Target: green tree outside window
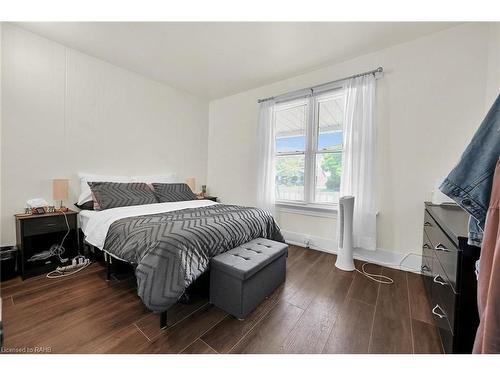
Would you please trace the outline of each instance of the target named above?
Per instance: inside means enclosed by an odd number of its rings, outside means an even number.
[[[321,166],[324,173],[328,176],[327,179],[326,186],[327,190],[338,191],[340,190],[340,182],[342,166],[342,158],[340,153],[325,153]]]

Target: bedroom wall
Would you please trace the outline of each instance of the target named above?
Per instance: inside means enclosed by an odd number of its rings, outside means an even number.
[[[256,180],[256,160],[255,153],[257,146],[256,129],[258,114],[257,99],[337,79],[383,66],[386,75],[378,81],[377,93],[378,169],[378,242],[379,254],[394,255],[394,259],[400,259],[401,253],[412,252],[420,253],[423,215],[423,201],[429,200],[436,179],[445,176],[455,164],[480,123],[486,111],[487,85],[493,70],[493,65],[488,73],[488,56],[491,52],[491,24],[465,24],[438,33],[285,80],[220,99],[212,101],[209,108],[208,186],[212,193],[221,197],[223,202],[251,205],[255,204]],[[312,216],[283,211],[278,213],[277,220],[289,239],[299,242],[307,238],[312,239],[312,245],[336,250],[335,232],[336,220],[335,215],[328,217]],[[498,83],[488,90],[498,92]]]
[[[488,70],[487,89],[486,102],[485,100],[486,110],[488,110],[491,105],[499,94],[500,80],[500,22],[490,25],[489,45],[488,62]]]
[[[72,208],[78,193],[76,172],[125,175],[159,174],[166,172],[176,172],[180,181],[191,176],[196,177],[198,187],[206,181],[207,138],[208,128],[208,102],[204,100],[97,59],[38,36],[10,24],[4,24],[3,33],[2,80],[3,130],[1,145],[1,163],[2,245],[15,244],[14,213],[22,212],[27,198],[41,197],[52,203],[51,179],[56,178],[71,178],[70,197],[65,205]]]

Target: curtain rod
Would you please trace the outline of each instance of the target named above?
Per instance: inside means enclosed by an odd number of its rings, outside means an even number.
[[[381,73],[383,72],[383,68],[381,67],[377,67],[379,68],[373,70],[357,74],[340,79],[339,79],[321,84],[314,86],[297,90],[287,93],[275,96],[260,99],[256,102],[260,103],[271,100],[276,99],[280,97],[290,95],[294,93],[298,93],[302,91],[311,90],[312,90],[328,85],[336,83],[350,79],[359,77],[371,74]]]

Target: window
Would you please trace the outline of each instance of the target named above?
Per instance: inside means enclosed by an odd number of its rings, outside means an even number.
[[[276,142],[276,196],[278,203],[284,203],[314,207],[337,204],[339,196],[342,159],[344,95],[342,89],[337,89],[308,98],[292,100],[275,105],[274,121]]]

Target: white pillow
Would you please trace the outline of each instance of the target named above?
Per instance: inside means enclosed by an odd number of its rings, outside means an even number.
[[[80,193],[77,204],[80,205],[84,203],[92,200],[92,196],[90,188],[88,185],[88,182],[122,182],[124,183],[129,182],[133,182],[131,177],[127,176],[116,176],[98,175],[83,173],[78,173],[78,177],[80,182]]]
[[[174,173],[169,173],[171,174],[159,175],[154,175],[136,176],[132,176],[132,182],[138,182],[150,184],[155,183],[173,183],[177,182],[176,179],[176,174]]]

